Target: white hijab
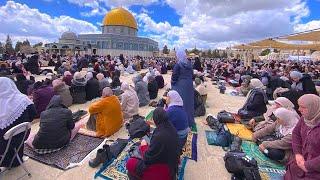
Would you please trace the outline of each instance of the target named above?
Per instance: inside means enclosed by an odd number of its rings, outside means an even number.
[[[1,105],[0,112],[0,129],[4,129],[9,126],[16,120],[19,118],[29,105],[34,103],[28,98],[28,97],[20,92],[17,88],[15,84],[11,79],[4,77],[0,77],[0,107]]]
[[[292,134],[292,132],[299,120],[299,119],[300,118],[295,115],[297,114],[292,111],[282,107],[277,109],[276,109],[274,113],[275,116],[280,119],[284,122],[283,124],[279,126],[279,132],[284,136],[289,135],[287,134]]]
[[[169,91],[167,95],[170,99],[170,103],[169,103],[168,107],[173,106],[183,106],[183,101],[181,97],[177,91],[173,90],[172,90],[170,91]]]

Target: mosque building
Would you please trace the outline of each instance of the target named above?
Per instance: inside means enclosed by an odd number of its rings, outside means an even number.
[[[78,35],[70,31],[64,32],[59,40],[59,43],[51,43],[45,44],[45,50],[49,51],[49,53],[57,53],[62,55],[81,54],[89,54],[118,56],[122,54],[125,56],[134,56],[138,55],[144,57],[148,57],[155,56],[159,52],[158,46],[158,42],[148,38],[142,37],[137,36],[138,32],[138,28],[137,23],[134,17],[130,12],[123,8],[115,8],[106,14],[103,20],[102,25],[102,34],[80,34]]]

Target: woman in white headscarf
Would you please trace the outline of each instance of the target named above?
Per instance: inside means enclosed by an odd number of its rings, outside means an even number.
[[[268,99],[266,94],[262,87],[264,87],[262,83],[259,79],[251,79],[249,84],[251,88],[247,96],[247,99],[244,105],[240,110],[239,108],[238,114],[241,118],[243,120],[248,121],[254,117],[260,116],[267,111],[266,103],[267,104],[268,103]]]
[[[167,97],[166,102],[168,106],[167,110],[167,114],[170,122],[171,122],[177,131],[178,137],[179,135],[179,146],[180,154],[186,142],[188,134],[190,130],[188,122],[188,116],[183,106],[184,104],[182,99],[178,92],[174,90],[172,90],[167,93]]]
[[[282,162],[287,162],[287,161],[291,154],[292,148],[292,132],[299,120],[299,116],[297,116],[296,112],[287,109],[283,107],[275,109],[274,114],[277,120],[273,123],[261,129],[253,134],[253,140],[261,142],[259,149],[267,156],[271,159],[276,160]],[[272,139],[268,139],[271,137],[272,135]],[[269,138],[265,138],[268,136]]]
[[[36,110],[34,105],[32,101],[25,95],[20,92],[17,88],[15,84],[11,79],[4,77],[0,77],[0,105],[1,103],[0,112],[0,155],[3,155],[8,142],[2,138],[3,136],[8,130],[17,125],[24,122],[31,122],[36,115]],[[9,167],[12,159],[15,153],[14,148],[18,148],[21,142],[24,141],[23,137],[23,133],[13,137],[9,150],[4,160],[0,165],[0,167]],[[12,167],[15,167],[21,165],[16,157],[13,162]],[[23,146],[18,153],[18,155],[22,160],[23,152]]]
[[[176,57],[178,61],[178,63],[174,66],[172,75],[171,80],[171,85],[172,89],[177,91],[181,97],[183,101],[184,107],[188,115],[188,121],[189,127],[191,127],[195,124],[194,119],[194,90],[192,76],[193,78],[193,71],[191,62],[187,58],[186,52],[182,49],[181,49],[176,52]]]
[[[134,89],[131,88],[128,83],[124,82],[121,85],[121,89],[123,92],[123,94],[121,94],[121,104],[124,120],[130,120],[133,116],[138,115],[139,107],[139,100],[137,94]]]

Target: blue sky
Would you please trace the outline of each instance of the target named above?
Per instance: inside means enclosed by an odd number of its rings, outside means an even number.
[[[0,29],[0,41],[4,41],[6,34],[10,34],[15,41],[27,38],[33,43],[41,41],[48,42],[57,41],[61,33],[69,29],[78,33],[100,33],[100,25],[105,14],[111,9],[115,7],[121,6],[126,8],[134,14],[139,26],[138,36],[146,36],[158,41],[160,47],[166,44],[171,48],[182,46],[188,48],[196,46],[204,49],[209,48],[217,48],[230,46],[234,44],[306,30],[320,28],[320,0],[279,0],[275,1],[265,0],[231,0],[227,1],[223,0],[22,0],[10,1],[0,0],[0,23],[6,27]]]

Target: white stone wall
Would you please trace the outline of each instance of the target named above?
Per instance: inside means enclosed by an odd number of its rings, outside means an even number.
[[[134,56],[138,55],[144,57],[149,57],[153,56],[153,52],[151,51],[133,51],[125,50],[109,49],[97,49],[97,55],[101,55],[105,56],[109,54],[109,55],[114,56],[120,56],[118,55],[123,54],[125,56]],[[90,53],[89,51],[88,53]]]
[[[115,34],[129,36],[137,36],[137,31],[136,29],[123,26],[103,26],[102,29],[102,33],[105,34]]]

